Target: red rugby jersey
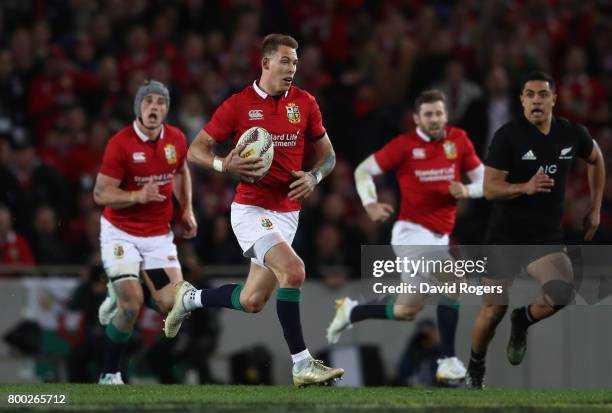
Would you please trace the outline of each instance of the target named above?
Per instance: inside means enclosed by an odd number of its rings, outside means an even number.
[[[143,133],[138,131],[135,123],[117,132],[109,141],[104,154],[100,173],[121,181],[119,188],[128,191],[135,191],[141,189],[144,184],[151,181],[160,183],[159,192],[166,197],[166,201],[135,205],[117,210],[106,206],[102,215],[115,226],[132,235],[139,236],[154,236],[168,233],[173,214],[173,179],[176,171],[183,166],[187,152],[187,141],[183,133],[180,129],[164,123],[161,135],[156,141],[151,141]]]
[[[481,164],[471,141],[464,130],[447,126],[445,137],[436,142],[415,131],[397,136],[374,154],[377,162],[383,171],[395,170],[401,194],[400,214],[398,219],[414,222],[436,233],[445,234],[451,233],[455,223],[457,200],[448,192],[449,181],[460,181],[461,174],[472,170]]]
[[[300,210],[301,201],[292,201],[287,197],[290,183],[295,180],[290,171],[301,171],[304,148],[304,138],[315,140],[325,134],[319,107],[314,97],[302,89],[293,86],[278,99],[271,97],[254,82],[239,93],[233,95],[220,106],[204,129],[209,135],[219,142],[232,137],[234,145],[245,130],[255,126],[263,127],[271,134],[274,144],[274,157],[270,168],[265,177],[255,183],[240,182],[237,187],[235,202],[249,205],[253,205],[276,211],[289,211]]]

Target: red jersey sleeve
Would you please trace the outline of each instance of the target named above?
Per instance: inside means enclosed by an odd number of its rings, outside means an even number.
[[[205,125],[203,129],[214,139],[219,142],[223,141],[233,136],[237,124],[235,95],[226,100],[218,107],[209,123]]]
[[[326,133],[326,129],[324,127],[322,123],[322,117],[319,106],[315,98],[311,95],[309,95],[310,105],[311,106],[305,131],[304,132],[305,137],[311,140],[321,137]]]
[[[406,143],[402,141],[401,137],[396,137],[389,142],[374,154],[376,160],[381,169],[386,172],[393,169],[397,167],[403,158],[406,145]]]
[[[117,138],[112,138],[107,145],[104,154],[102,164],[100,168],[100,173],[119,180],[123,179],[125,171],[125,159],[123,151],[121,149],[120,142]]]
[[[472,170],[477,167],[482,163],[477,154],[474,147],[472,142],[466,134],[462,134],[463,140],[463,147],[462,166],[461,164],[462,171],[467,172]]]
[[[179,135],[181,142],[182,147],[181,150],[181,156],[179,160],[179,166],[177,167],[181,168],[185,163],[187,157],[188,147],[188,141],[185,135],[181,130]]]

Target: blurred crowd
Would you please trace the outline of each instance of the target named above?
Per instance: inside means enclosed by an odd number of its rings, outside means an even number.
[[[3,1],[0,5],[0,233],[0,264],[89,264],[98,260],[99,210],[92,201],[92,189],[108,137],[133,121],[133,93],[146,77],[163,81],[171,91],[169,122],[180,127],[191,141],[223,100],[258,78],[260,41],[267,32],[291,33],[300,43],[296,84],[316,96],[338,157],[336,169],[304,204],[295,246],[306,262],[309,278],[322,278],[331,286],[340,285],[349,277],[359,277],[360,244],[388,243],[391,226],[371,224],[354,190],[353,170],[360,161],[402,131],[412,128],[412,101],[419,92],[434,86],[446,92],[451,124],[465,128],[482,158],[495,129],[520,112],[517,87],[522,74],[537,68],[551,72],[557,82],[557,114],[585,124],[602,149],[611,172],[612,136],[610,101],[612,97],[612,5],[606,0],[436,0],[314,0],[310,1],[270,0],[66,0],[42,1]],[[192,243],[176,240],[191,266],[245,263],[231,230],[228,213],[236,181],[220,174],[194,170],[194,199],[200,234]],[[584,165],[578,163],[568,187],[565,223],[568,241],[579,242],[588,200],[588,184]],[[460,205],[455,242],[478,244],[481,240],[488,207],[485,201],[471,201]],[[595,243],[612,242],[612,176],[607,177],[602,224]],[[379,198],[397,206],[397,191],[392,175],[378,179]]]

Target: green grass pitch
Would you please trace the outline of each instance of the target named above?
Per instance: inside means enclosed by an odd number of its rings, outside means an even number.
[[[445,412],[452,413],[475,412],[612,412],[612,390],[538,390],[490,389],[482,391],[463,389],[416,389],[401,387],[359,388],[313,387],[298,389],[288,386],[167,385],[141,385],[109,386],[68,384],[0,385],[0,411],[13,411],[128,412],[144,411],[157,412],[228,412],[269,413],[288,412],[294,413],[309,412],[343,413],[352,412]],[[66,394],[67,405],[56,406],[8,405],[7,394]]]

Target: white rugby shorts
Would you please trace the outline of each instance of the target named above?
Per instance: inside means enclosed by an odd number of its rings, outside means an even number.
[[[442,248],[449,245],[449,235],[436,233],[420,225],[410,221],[401,220],[395,222],[392,231],[391,243],[396,256],[401,258],[406,257],[413,260],[425,259],[426,260],[452,260],[447,248]],[[430,276],[433,274],[426,272],[420,272],[414,278],[406,273],[402,273],[402,280],[405,282],[415,281],[415,278],[423,280],[435,281],[435,277]]]
[[[180,268],[180,264],[178,260],[176,246],[173,242],[174,237],[172,231],[163,235],[148,237],[142,237],[131,235],[116,227],[103,217],[101,217],[101,227],[100,238],[101,252],[104,268],[108,270],[114,266],[133,263],[141,263],[140,268],[143,270],[152,269],[175,268]]]
[[[280,212],[270,210],[256,206],[237,203],[233,202],[231,205],[231,224],[235,235],[243,251],[243,256],[251,258],[251,261],[260,266],[265,267],[264,260],[265,254],[274,246],[282,242],[286,242],[291,245],[298,227],[299,215],[299,211]]]

